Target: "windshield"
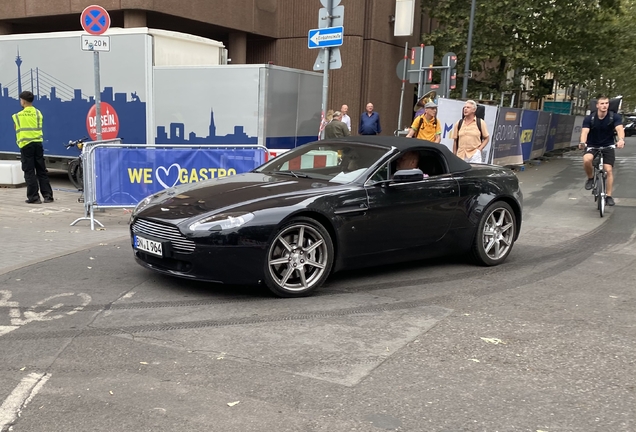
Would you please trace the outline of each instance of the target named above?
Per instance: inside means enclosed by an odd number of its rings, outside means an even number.
[[[300,146],[275,158],[255,170],[257,172],[272,174],[287,175],[293,177],[325,180],[336,183],[347,183],[353,181],[391,150],[384,147],[346,142],[317,142]]]

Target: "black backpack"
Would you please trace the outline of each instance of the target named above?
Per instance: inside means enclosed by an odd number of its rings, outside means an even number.
[[[418,127],[416,131],[418,134],[423,122],[424,116],[424,114],[423,114],[418,117],[420,117],[420,121],[418,125]],[[435,116],[433,120],[433,124],[436,129],[437,127],[437,117]]]
[[[595,111],[591,113],[590,124],[590,128],[591,130],[594,125],[594,123],[596,116],[596,111]],[[612,126],[614,125],[614,111],[608,111],[609,121]]]
[[[621,103],[621,98],[613,98],[609,100],[609,108],[608,112],[610,124],[613,126],[614,124],[614,114],[620,109]],[[589,108],[591,113],[590,124],[590,130],[594,126],[594,122],[596,118],[596,114],[597,110],[596,106],[598,99],[594,98],[589,101]],[[614,135],[616,135],[615,126],[614,128]]]
[[[616,128],[614,125],[614,112],[612,111],[608,111],[608,115],[610,124],[613,128],[612,130],[612,134],[615,140],[617,135]],[[596,111],[595,111],[591,113],[590,124],[590,129],[591,131],[594,126],[594,121],[596,117]]]
[[[620,110],[622,98],[611,98],[613,99],[609,99],[609,107],[608,111],[612,111],[617,112]],[[590,112],[595,112],[597,109],[596,105],[598,101],[598,99],[594,98],[590,100],[589,104],[589,108]]]
[[[455,152],[457,151],[458,147],[459,131],[463,123],[464,118],[462,117],[463,118],[459,120],[457,127],[457,136],[455,139]],[[483,134],[481,122],[482,122],[482,118],[476,116],[476,124],[480,132],[480,141],[483,141]]]

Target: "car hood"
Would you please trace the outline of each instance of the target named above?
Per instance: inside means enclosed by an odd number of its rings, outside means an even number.
[[[138,217],[173,221],[182,220],[223,209],[230,209],[239,205],[252,204],[273,199],[278,197],[303,196],[320,195],[341,189],[345,185],[336,185],[323,180],[310,179],[258,173],[248,173],[219,179],[208,180],[196,183],[174,187],[161,192],[142,210],[138,213]]]

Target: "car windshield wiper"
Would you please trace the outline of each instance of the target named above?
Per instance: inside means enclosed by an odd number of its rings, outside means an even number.
[[[271,174],[289,175],[298,178],[311,178],[307,174],[294,172],[292,171],[276,171]]]

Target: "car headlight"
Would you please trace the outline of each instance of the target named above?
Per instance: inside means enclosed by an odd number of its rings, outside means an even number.
[[[132,213],[132,217],[136,215],[152,201],[153,197],[154,196],[148,196],[138,203],[136,207],[134,209]]]
[[[188,228],[193,231],[220,231],[239,227],[250,221],[254,218],[254,214],[246,212],[239,212],[235,213],[224,213],[204,218],[193,223]]]

